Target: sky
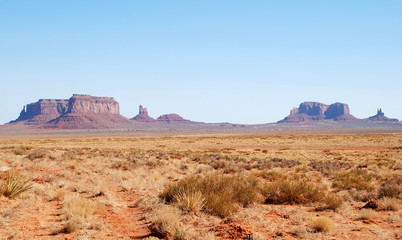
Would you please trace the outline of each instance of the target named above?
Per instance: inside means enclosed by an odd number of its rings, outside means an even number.
[[[275,122],[287,116],[290,110],[305,101],[315,101],[327,104],[338,102],[347,103],[353,116],[365,118],[376,114],[376,110],[381,107],[386,116],[402,119],[402,0],[379,1],[375,0],[302,1],[236,0],[126,0],[111,1],[95,0],[77,1],[32,0],[0,1],[0,124],[16,119],[24,105],[43,99],[69,99],[74,93],[113,97],[120,103],[120,111],[123,116],[130,118],[136,115],[140,104],[148,108],[149,115],[155,118],[162,114],[177,113],[187,119],[206,122],[226,122],[250,124]]]

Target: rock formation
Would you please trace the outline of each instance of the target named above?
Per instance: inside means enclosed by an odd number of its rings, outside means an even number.
[[[82,129],[87,128],[108,128],[125,123],[129,123],[130,121],[119,114],[119,104],[112,97],[94,97],[87,95],[74,94],[70,99],[66,100],[46,99],[42,99],[35,103],[28,104],[27,107],[22,110],[17,120],[13,121],[14,122],[24,121],[28,125],[41,125],[46,128]]]
[[[91,113],[112,114],[119,114],[119,104],[115,101],[113,97],[95,97],[88,95],[73,94],[73,96],[69,99],[68,104],[68,108],[67,113]]]
[[[68,100],[60,99],[40,99],[38,102],[27,104],[20,113],[20,116],[16,120],[11,122],[25,121],[31,125],[36,125],[44,123],[56,118],[63,114],[65,114],[67,111]]]
[[[359,120],[350,114],[349,108],[347,104],[340,103],[336,103],[328,105],[322,103],[314,102],[305,102],[300,104],[298,108],[293,108],[291,111],[289,116],[278,122],[281,123],[286,123],[309,122],[314,122],[327,120],[340,121],[354,121]]]
[[[377,109],[377,114],[368,118],[367,120],[371,122],[396,122],[400,121],[398,119],[390,118],[386,117],[382,111],[381,107],[380,109]]]
[[[147,108],[144,108],[141,104],[139,107],[139,111],[138,115],[137,115],[134,117],[130,119],[133,120],[140,122],[155,122],[155,119],[151,118],[148,114]]]
[[[165,114],[167,115],[162,115],[156,119],[157,122],[162,123],[170,123],[168,124],[175,123],[194,123],[193,121],[187,120],[183,118],[177,114]]]

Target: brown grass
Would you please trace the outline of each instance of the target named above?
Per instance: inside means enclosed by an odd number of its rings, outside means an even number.
[[[332,231],[334,227],[334,223],[333,220],[325,216],[318,216],[320,217],[316,217],[312,218],[309,224],[310,227],[314,230],[318,232],[330,232]]]
[[[33,188],[13,199],[2,197],[0,203],[0,236],[17,239],[29,239],[44,238],[55,229],[60,238],[72,238],[102,239],[112,235],[117,239],[133,237],[138,230],[148,232],[146,223],[151,223],[153,235],[163,238],[191,239],[224,238],[224,232],[250,231],[255,239],[266,239],[274,237],[291,238],[290,234],[301,239],[326,238],[341,239],[345,235],[358,239],[397,238],[396,233],[400,224],[400,177],[402,173],[402,134],[376,135],[320,135],[268,136],[167,137],[153,136],[139,137],[135,134],[121,136],[97,135],[92,138],[83,135],[55,136],[30,136],[26,138],[0,140],[0,172],[12,168],[33,180]],[[306,226],[309,219],[314,218],[318,214],[329,217],[336,222],[336,230],[329,233],[323,228],[316,229],[322,233],[314,234]],[[357,220],[362,212],[356,209],[373,199],[380,201],[380,209],[376,210],[375,223]],[[69,203],[73,196],[90,205],[104,206],[105,210],[85,213],[86,210],[76,212],[72,209],[92,209],[77,203]],[[158,216],[153,220],[140,220],[149,215]],[[277,204],[263,204],[265,198],[269,202]],[[0,184],[7,180],[4,174]],[[160,193],[165,201],[161,204]],[[166,210],[163,206],[175,209]],[[157,209],[163,209],[156,215]]]
[[[244,208],[253,203],[258,201],[259,197],[258,187],[259,181],[256,177],[238,175],[234,176],[210,175],[204,178],[200,177],[189,177],[181,180],[177,183],[170,186],[159,196],[167,202],[177,202],[177,196],[185,192],[200,192],[200,198],[205,199],[205,204],[203,208],[204,211],[217,216],[226,217],[232,216],[237,210],[237,203],[241,204]]]
[[[333,187],[337,188],[338,189],[350,189],[354,188],[358,190],[366,190],[370,191],[374,189],[374,185],[372,183],[373,175],[367,171],[358,169],[356,170],[345,172],[341,172],[337,173],[333,182]]]
[[[270,183],[266,184],[262,191],[267,203],[282,204],[290,203],[291,204],[303,204],[322,201],[326,195],[326,187],[322,186],[312,183],[305,182],[298,180],[280,180]]]

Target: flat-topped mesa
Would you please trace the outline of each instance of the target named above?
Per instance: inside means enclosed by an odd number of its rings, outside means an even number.
[[[62,99],[41,99],[37,102],[31,103],[24,106],[18,118],[11,122],[25,121],[26,119],[27,124],[34,125],[41,124],[56,118],[63,114],[67,112],[68,100]]]
[[[155,122],[155,119],[151,118],[148,114],[147,108],[144,108],[141,104],[139,107],[139,114],[132,118],[130,119],[133,120],[140,122]]]
[[[353,121],[358,120],[354,116],[350,115],[349,108],[347,104],[339,103],[338,102],[330,105],[325,104],[316,102],[304,102],[299,105],[299,108],[293,108],[291,111],[289,116],[278,122],[281,123],[286,123],[309,122],[314,122],[326,120],[343,121]]]
[[[73,96],[69,99],[68,104],[68,108],[67,113],[91,113],[112,114],[119,114],[119,103],[115,101],[113,97],[95,97],[88,95],[73,94]]]
[[[164,114],[166,115],[162,115],[156,119],[157,122],[164,123],[196,123],[189,120],[187,120],[183,118],[177,114]]]
[[[119,114],[119,104],[111,97],[94,97],[87,95],[74,94],[69,100],[51,99],[40,99],[38,102],[29,104],[22,110],[18,119],[12,122],[21,121],[29,125],[39,125],[45,128],[83,129],[88,128],[108,128],[128,125],[132,122]]]
[[[373,116],[372,116],[367,119],[366,120],[370,122],[398,122],[399,120],[394,118],[390,118],[386,117],[382,111],[382,109],[380,108],[378,109],[377,110],[377,114]]]

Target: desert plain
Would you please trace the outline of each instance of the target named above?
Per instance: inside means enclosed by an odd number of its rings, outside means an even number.
[[[402,134],[312,134],[304,133],[274,135],[242,134],[180,134],[166,134],[162,136],[155,134],[54,135],[0,136],[0,239],[272,239],[402,239],[401,185],[402,179]]]

